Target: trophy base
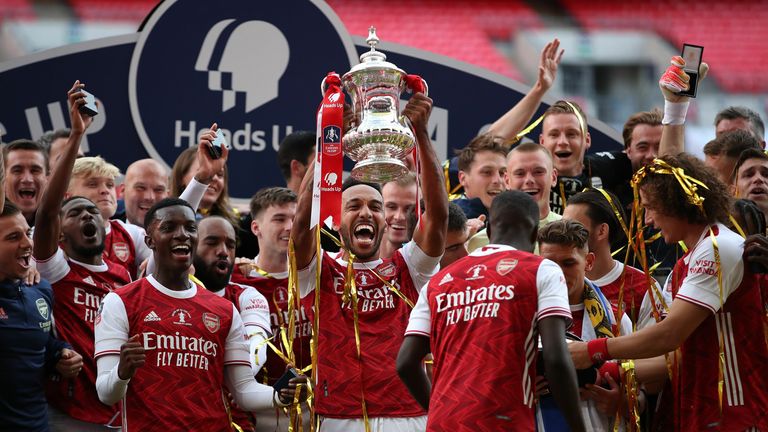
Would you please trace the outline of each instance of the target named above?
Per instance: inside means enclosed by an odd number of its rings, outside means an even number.
[[[382,184],[396,179],[408,173],[410,171],[401,160],[386,156],[373,156],[358,162],[351,171],[351,176],[358,181],[378,183]]]

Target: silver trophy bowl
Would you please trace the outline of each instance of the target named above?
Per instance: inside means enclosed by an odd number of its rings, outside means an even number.
[[[386,61],[386,55],[375,48],[379,41],[374,27],[370,27],[367,40],[370,50],[360,56],[361,63],[342,76],[342,84],[345,90],[350,96],[355,118],[360,120],[358,125],[352,125],[342,138],[343,151],[351,159],[357,162],[351,173],[352,177],[361,181],[383,183],[396,179],[408,173],[409,169],[403,161],[413,149],[415,141],[408,119],[400,113],[400,96],[406,89],[405,72],[393,64]]]

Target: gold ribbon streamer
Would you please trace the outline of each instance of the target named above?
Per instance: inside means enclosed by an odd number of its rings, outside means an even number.
[[[621,381],[621,386],[625,389],[627,403],[629,410],[629,418],[627,422],[627,432],[638,432],[641,430],[640,421],[640,417],[638,405],[638,382],[636,376],[635,366],[633,360],[628,360],[620,362],[619,366]],[[619,421],[620,416],[617,415],[616,421],[614,425],[614,432],[618,431]]]
[[[316,250],[315,252],[316,262],[314,304],[314,324],[312,327],[312,341],[310,345],[310,349],[312,366],[312,382],[319,386],[317,374],[319,334],[320,315],[319,304],[320,293],[322,261],[321,232],[319,229],[315,229],[315,244]],[[318,430],[320,426],[319,417],[316,413],[316,408],[314,402],[309,404],[312,421],[311,426],[311,432]]]
[[[396,287],[391,283],[385,279],[377,272],[373,269],[365,267],[366,269],[372,273],[391,291],[408,305],[411,309],[415,306],[413,302],[409,299]],[[344,248],[340,241],[334,236],[326,230],[322,228],[323,233],[333,241],[336,245],[342,249]],[[350,252],[350,256],[352,255]]]
[[[626,270],[629,259],[629,252],[632,247],[631,234],[618,208],[608,193],[603,188],[594,188],[602,194],[609,204],[626,237],[628,242],[625,254],[624,263],[620,277],[620,281],[618,301],[618,313],[616,318],[617,324],[614,330],[614,335],[619,336],[621,328],[621,323],[624,313],[625,315],[624,296],[624,292],[626,277]],[[635,306],[634,295],[631,298],[630,310],[634,310]],[[636,320],[638,319],[635,316],[632,320],[634,330]],[[615,252],[619,253],[623,248]]]
[[[638,188],[640,183],[647,174],[649,172],[656,174],[673,175],[686,196],[686,201],[695,206],[701,211],[702,215],[706,216],[706,212],[703,206],[705,198],[698,194],[698,187],[709,189],[704,183],[686,174],[684,169],[672,166],[660,159],[654,159],[652,163],[639,169],[632,178],[632,184],[636,201],[638,197]],[[725,353],[724,355],[724,335],[722,329],[718,331],[718,343],[719,347],[718,362],[718,395],[720,415],[722,416],[722,395],[724,383]],[[720,307],[721,311],[724,304],[722,282],[722,270],[718,244],[711,226],[709,226],[709,233],[712,244],[715,257],[715,262],[719,291]],[[682,247],[687,251],[685,245],[680,242]]]
[[[354,261],[356,257],[352,252],[347,250],[348,258],[347,262],[346,279],[342,296],[342,304],[346,305],[352,309],[353,317],[353,323],[357,355],[361,376],[361,405],[365,430],[366,432],[370,432],[370,425],[367,413],[367,408],[362,377],[363,365],[361,355],[361,347],[359,327],[358,304],[358,294],[355,280]],[[321,227],[322,232],[329,237],[343,250],[343,244],[325,229]],[[316,304],[320,293],[316,291]],[[318,251],[320,242],[318,232]],[[320,315],[316,308],[315,315]],[[318,263],[321,257],[318,253]],[[321,286],[318,281],[317,287]],[[320,270],[318,268],[318,276]]]
[[[732,214],[729,214],[729,219],[733,225],[734,227],[742,238],[746,238],[747,237],[745,233],[740,225],[737,221]]]

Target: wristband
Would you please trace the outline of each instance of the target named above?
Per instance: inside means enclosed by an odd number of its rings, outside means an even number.
[[[590,358],[594,364],[599,364],[611,359],[607,349],[607,344],[608,338],[600,338],[588,342],[587,347]]]
[[[620,370],[619,366],[617,362],[605,362],[598,370],[598,375],[597,384],[599,385],[605,383],[604,377],[606,373],[618,383],[621,383]]]
[[[665,100],[664,115],[662,122],[663,125],[680,125],[684,124],[690,101],[687,100],[683,102],[672,102]]]

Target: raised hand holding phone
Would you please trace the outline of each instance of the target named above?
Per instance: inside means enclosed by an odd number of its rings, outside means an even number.
[[[228,158],[229,150],[222,133],[220,132],[216,123],[213,123],[209,130],[200,135],[199,144],[197,154],[198,169],[195,175],[195,179],[200,182],[206,184],[210,183],[214,176],[223,172]]]

